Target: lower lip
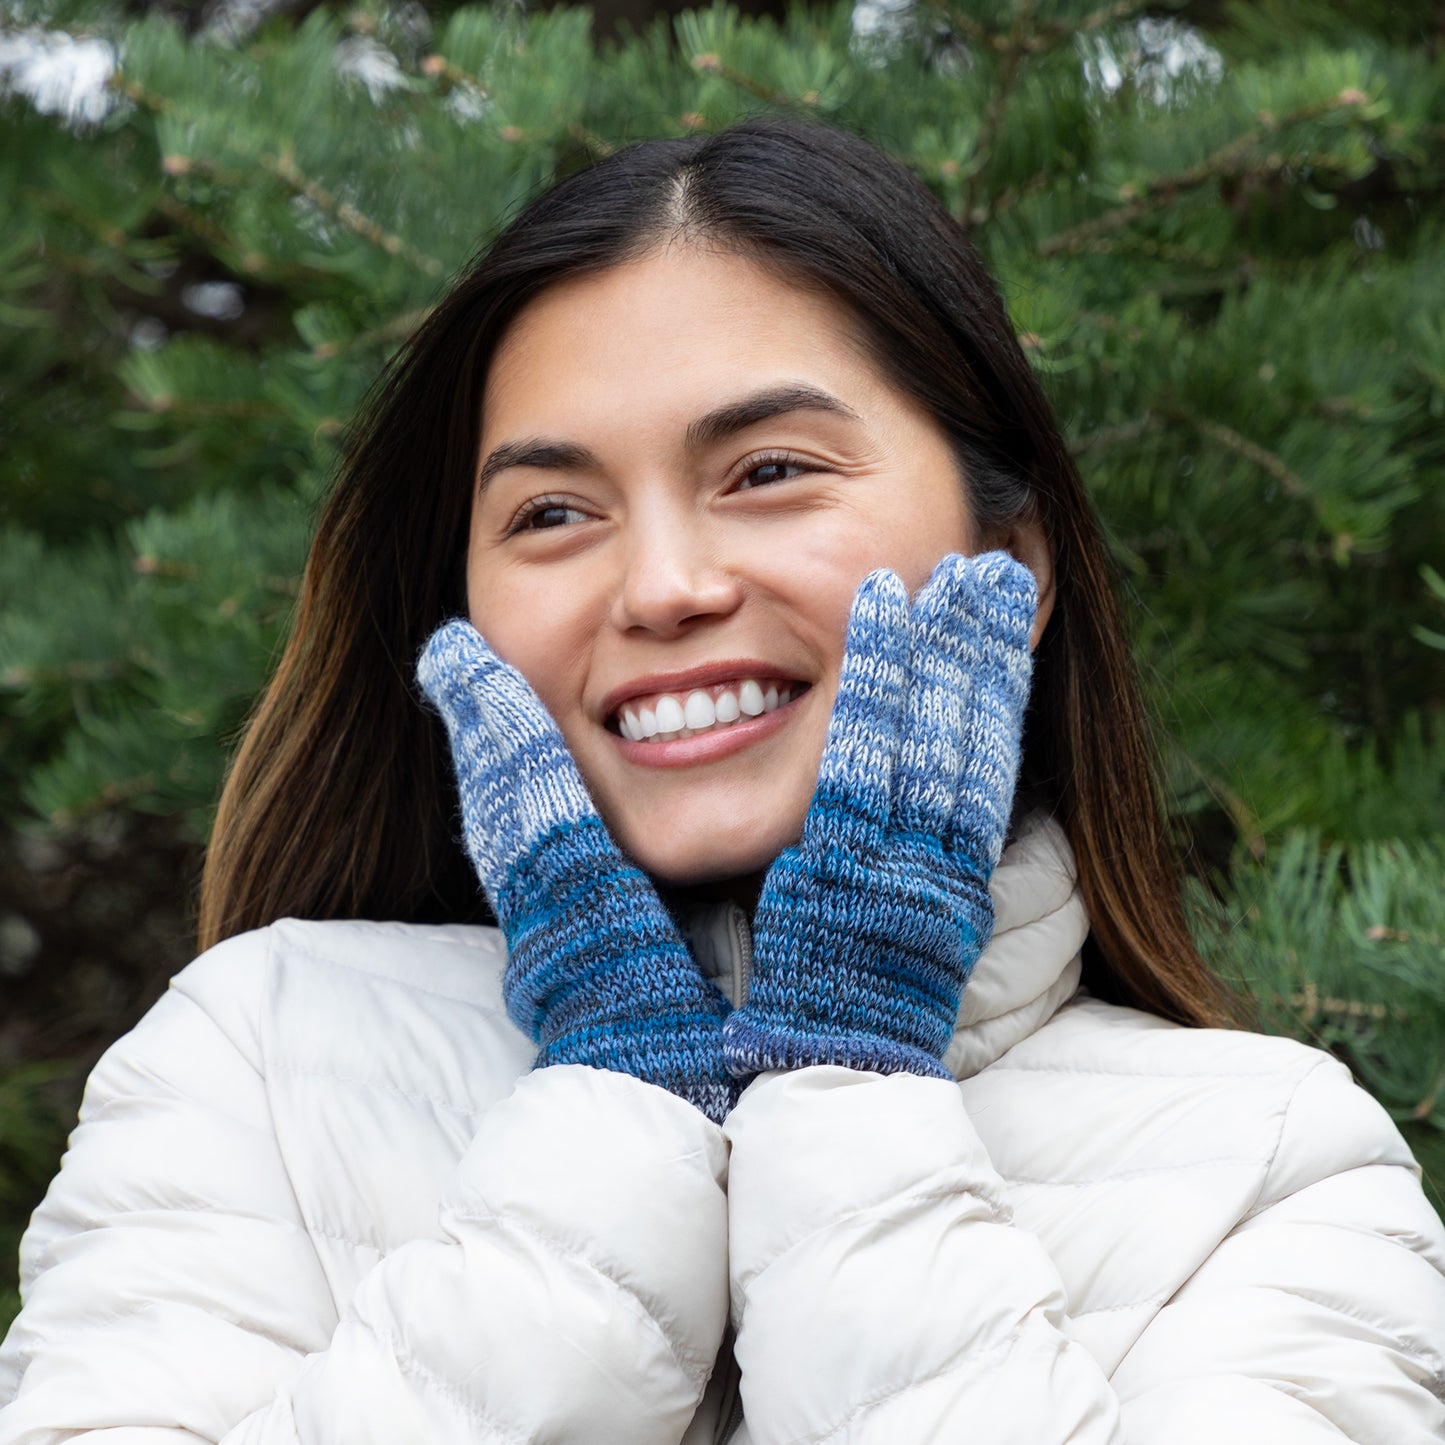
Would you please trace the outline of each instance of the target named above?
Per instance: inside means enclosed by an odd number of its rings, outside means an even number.
[[[766,739],[785,726],[798,706],[809,693],[809,689],[773,711],[738,721],[722,729],[688,738],[661,742],[633,741],[616,734],[611,735],[625,761],[643,766],[662,768],[683,768],[721,759]]]

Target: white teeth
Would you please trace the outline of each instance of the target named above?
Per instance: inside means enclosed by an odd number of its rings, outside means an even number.
[[[653,698],[647,706],[629,702],[618,710],[616,724],[620,735],[630,741],[683,739],[735,723],[741,718],[753,718],[774,710],[792,700],[795,694],[794,686],[770,681],[765,686],[755,679],[746,679],[737,685],[724,688],[714,698],[708,690],[694,689],[681,700],[676,695],[662,694]]]
[[[686,719],[682,708],[676,698],[669,695],[664,695],[658,698],[654,708],[657,730],[661,733],[672,733],[680,731],[686,726]]]
[[[684,709],[685,724],[688,729],[697,731],[713,726],[715,719],[715,710],[713,700],[704,691],[696,690],[688,695]]]

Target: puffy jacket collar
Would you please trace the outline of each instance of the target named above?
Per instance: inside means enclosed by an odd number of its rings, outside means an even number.
[[[1061,825],[1041,810],[1023,818],[989,885],[995,908],[995,930],[989,945],[980,958],[964,992],[954,1036],[943,1061],[960,1080],[973,1076],[1044,1024],[1077,991],[1081,970],[1080,951],[1089,927],[1071,850]],[[745,912],[734,902],[702,907],[683,922],[689,943],[703,973],[714,979],[735,1004],[744,995],[751,962],[750,932]]]
[[[954,1037],[943,1061],[959,1080],[973,1076],[1043,1025],[1078,989],[1081,971],[1080,951],[1090,928],[1073,855],[1062,826],[1045,812],[1034,812],[1023,820],[989,883],[995,909],[995,931],[964,989]]]

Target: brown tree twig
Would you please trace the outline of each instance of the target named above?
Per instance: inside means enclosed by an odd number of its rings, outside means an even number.
[[[1182,408],[1175,408],[1168,411],[1169,416],[1192,427],[1196,431],[1244,457],[1278,481],[1283,492],[1290,497],[1314,503],[1315,499],[1305,482],[1275,453],[1246,437],[1223,423]]]
[[[1154,8],[1138,0],[1118,0],[1074,21],[1055,21],[1039,23],[1027,33],[1020,33],[1018,26],[1005,30],[991,29],[950,4],[940,3],[932,8],[956,29],[979,46],[1002,54],[1016,50],[1028,55],[1044,54],[1082,34],[1086,34]]]
[[[777,90],[729,66],[715,52],[703,52],[690,58],[693,68],[703,73],[717,74],[738,88],[771,104],[784,108],[813,111],[820,100],[818,91],[809,91],[799,98]]]
[[[254,158],[259,166],[350,231],[390,255],[399,256],[429,277],[438,277],[446,271],[442,263],[387,229],[351,203],[340,198],[318,181],[301,170],[289,150],[275,155],[264,153]],[[154,115],[175,111],[174,104],[165,97],[149,91],[117,70],[109,83],[133,102]],[[196,168],[215,168],[214,162],[183,157],[168,157],[163,160],[163,169],[172,176],[183,175]]]
[[[1001,70],[986,107],[984,119],[975,147],[975,163],[970,170],[957,219],[966,226],[975,224],[975,207],[984,169],[990,159],[1002,127],[1004,116],[1024,53],[1021,48],[1011,47],[1002,52]],[[987,216],[978,216],[979,222]],[[1025,22],[1021,16],[1020,27]]]
[[[434,308],[428,306],[407,311],[379,326],[356,334],[343,341],[318,343],[311,348],[311,356],[318,360],[328,360],[372,345],[404,340],[431,315]]]
[[[1264,115],[1260,126],[1233,139],[1197,165],[1166,176],[1151,178],[1137,194],[1126,196],[1124,204],[1038,242],[1037,254],[1046,256],[1084,250],[1090,241],[1120,228],[1187,192],[1221,179],[1268,179],[1307,164],[1318,170],[1342,170],[1347,167],[1335,157],[1322,153],[1268,156],[1263,163],[1245,163],[1248,152],[1268,136],[1329,113],[1357,109],[1369,99],[1359,91],[1346,90],[1339,95],[1302,108],[1281,119]]]
[[[439,277],[446,270],[442,262],[415,247],[368,216],[351,203],[337,197],[326,187],[299,169],[289,151],[277,155],[263,154],[257,158],[262,168],[273,174],[296,193],[336,220],[347,229],[390,255],[401,257],[430,277]]]
[[[1068,446],[1074,457],[1078,458],[1137,441],[1145,436],[1162,430],[1165,418],[1151,410],[1138,419],[1117,425],[1097,428],[1071,441]]]

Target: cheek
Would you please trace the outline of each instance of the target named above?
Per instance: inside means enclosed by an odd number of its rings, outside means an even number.
[[[546,708],[559,723],[564,722],[567,696],[577,694],[577,618],[557,605],[556,599],[519,579],[509,578],[504,569],[492,568],[482,582],[474,569],[469,569],[468,598],[469,620],[500,659],[518,670],[539,696]]]
[[[778,587],[811,622],[829,660],[836,665],[842,654],[848,617],[858,586],[869,573],[883,567],[898,574],[911,596],[919,592],[945,554],[976,551],[961,492],[936,493],[922,506],[904,491],[899,510],[885,515],[880,509],[834,518],[830,526],[799,530],[784,550],[788,565],[777,573]]]

